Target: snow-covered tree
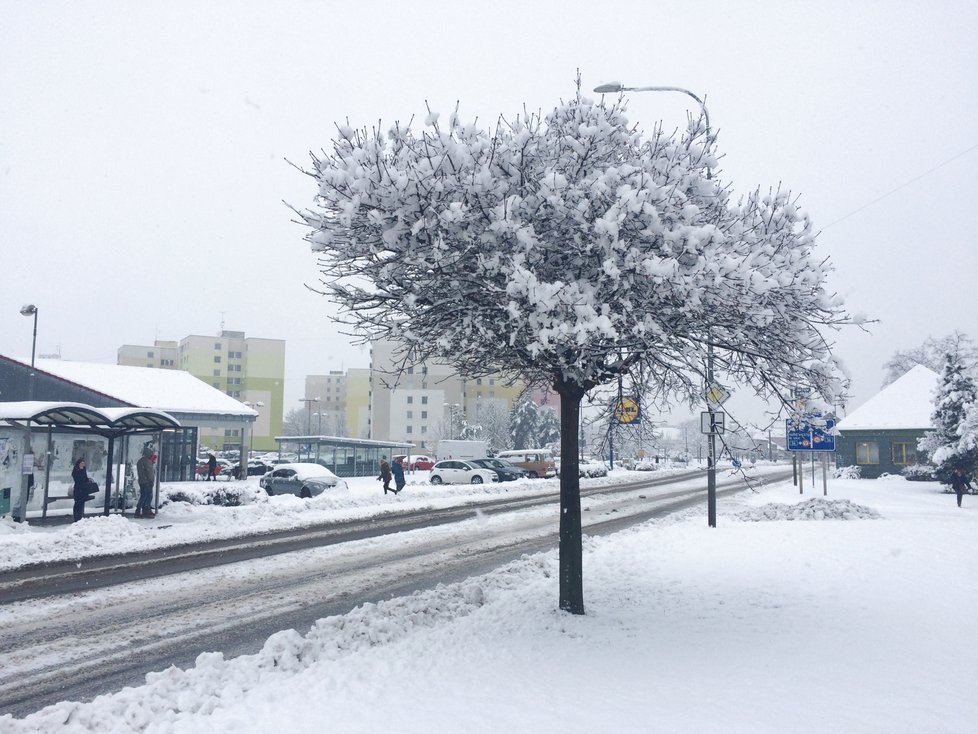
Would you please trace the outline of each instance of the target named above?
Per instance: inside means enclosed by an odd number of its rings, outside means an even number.
[[[486,441],[494,453],[510,448],[509,428],[510,424],[509,412],[500,401],[489,401],[484,404],[478,406],[478,421],[480,429],[477,439]]]
[[[951,334],[938,338],[929,337],[919,346],[908,350],[895,352],[883,367],[886,372],[883,383],[883,387],[887,386],[919,364],[939,373],[943,368],[948,353],[972,371],[978,361],[978,350],[974,346],[970,337],[962,332],[956,331]]]
[[[918,447],[929,454],[931,460],[936,466],[935,474],[942,483],[950,483],[951,475],[956,468],[962,468],[968,476],[973,476],[978,466],[978,444],[974,432],[974,418],[976,399],[976,385],[965,369],[958,356],[947,354],[934,400],[935,409],[931,416],[936,430],[928,433],[918,441]]]
[[[307,410],[303,409],[289,409],[284,416],[282,432],[284,436],[295,436],[306,435],[307,431]]]
[[[560,439],[560,422],[555,409],[551,407],[540,407],[538,410],[538,417],[535,435],[535,447],[548,447],[559,443]]]
[[[623,99],[597,103],[583,96],[578,93],[545,116],[527,111],[490,129],[462,121],[457,109],[444,120],[430,111],[420,132],[409,123],[370,130],[341,126],[330,150],[313,156],[308,174],[317,182],[316,209],[296,212],[312,230],[306,237],[319,257],[320,291],[338,301],[341,318],[364,338],[393,339],[411,364],[438,357],[469,378],[503,370],[531,384],[549,384],[559,396],[561,421],[560,608],[584,613],[577,429],[581,399],[588,391],[640,367],[647,378],[690,396],[700,394],[707,352],[712,349],[717,370],[772,397],[801,382],[829,397],[840,391],[837,368],[822,328],[849,322],[840,300],[825,289],[829,264],[815,256],[811,222],[788,191],[754,191],[736,203],[716,174],[713,142],[703,121],[694,119],[680,135],[655,128],[645,137],[626,120]]]
[[[528,395],[523,395],[515,402],[510,415],[510,441],[514,449],[536,448],[536,438],[539,420],[539,411],[537,406]]]

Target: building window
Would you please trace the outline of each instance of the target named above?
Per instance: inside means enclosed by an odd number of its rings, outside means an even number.
[[[215,364],[220,363],[221,363],[222,359],[221,356],[214,356],[213,360]]]
[[[915,443],[893,443],[891,447],[892,463],[896,465],[909,465],[917,463]]]
[[[413,417],[413,411],[410,411],[410,410],[406,412],[406,418],[408,419],[412,419]]]
[[[152,351],[148,351],[147,354],[147,358],[153,358],[154,356],[154,352]]]
[[[428,402],[428,397],[426,396],[422,396],[421,401],[422,404],[426,405]]]
[[[407,425],[406,428],[406,433],[408,434],[412,434],[413,432],[413,426],[409,425]]]
[[[856,442],[856,465],[879,465],[879,444],[876,442]]]
[[[214,349],[219,350],[222,348],[222,344],[220,343],[215,343],[214,345]]]
[[[413,404],[413,396],[407,396],[407,401],[406,399],[407,404]]]
[[[422,425],[421,428],[421,432],[422,434],[426,434],[427,432],[427,427],[426,425]]]
[[[494,386],[495,384],[495,380],[494,378],[490,378],[489,380],[489,384],[490,386]]]
[[[481,391],[478,391],[477,394],[477,399],[482,399],[483,396]]]
[[[221,373],[220,369],[215,369],[213,372],[213,376],[218,377],[222,376],[221,375]]]
[[[478,385],[482,385],[482,378],[478,378],[476,381],[477,386]]]
[[[427,411],[421,411],[421,418],[423,419],[427,419],[428,415]]]
[[[412,366],[407,368],[407,374],[414,374],[414,367]]]
[[[218,383],[212,383],[212,387],[219,389],[220,389],[220,384]]]

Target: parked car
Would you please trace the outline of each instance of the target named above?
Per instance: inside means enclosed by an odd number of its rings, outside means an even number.
[[[554,477],[557,473],[554,457],[549,449],[526,449],[524,450],[511,450],[500,452],[498,458],[504,459],[527,471],[530,477]]]
[[[247,476],[261,476],[274,469],[273,465],[261,460],[249,460],[247,467]],[[228,473],[231,477],[235,478],[239,477],[240,467],[239,463],[234,463],[228,468]]]
[[[579,462],[579,477],[602,477],[607,476],[608,472],[607,466],[603,462],[590,459],[581,459]]]
[[[407,464],[407,455],[394,455],[391,460],[402,465],[405,469],[426,471],[431,469],[435,463],[434,459],[425,455],[412,455],[410,458],[410,464]]]
[[[476,484],[500,481],[497,473],[493,470],[487,469],[468,461],[454,460],[448,460],[435,463],[431,469],[430,482],[435,485],[467,483]]]
[[[468,460],[468,462],[493,471],[498,475],[500,481],[511,481],[525,478],[529,475],[525,470],[503,459],[487,457],[476,459]]]
[[[260,479],[259,483],[269,496],[289,494],[305,498],[316,496],[327,490],[338,489],[347,490],[347,484],[326,468],[314,463],[291,463],[278,465]]]

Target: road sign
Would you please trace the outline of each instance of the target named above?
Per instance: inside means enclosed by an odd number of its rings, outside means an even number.
[[[711,407],[718,408],[730,397],[730,393],[723,386],[715,381],[708,386],[705,394],[705,398],[707,402]]]
[[[614,413],[616,419],[619,424],[637,424],[641,422],[641,415],[640,404],[638,398],[632,397],[621,397],[617,402]]]
[[[723,434],[725,425],[725,413],[714,411],[701,411],[701,433],[706,434]]]
[[[836,438],[833,433],[835,418],[824,418],[819,414],[814,413],[795,418],[786,420],[787,449],[791,451],[808,452],[836,452]]]

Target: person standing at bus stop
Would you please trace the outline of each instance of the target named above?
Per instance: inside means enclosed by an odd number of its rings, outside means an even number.
[[[135,512],[135,517],[150,519],[156,518],[152,508],[153,500],[153,487],[155,476],[155,472],[152,460],[153,452],[149,447],[145,447],[142,452],[142,456],[137,463],[137,479],[140,489],[140,493]]]

